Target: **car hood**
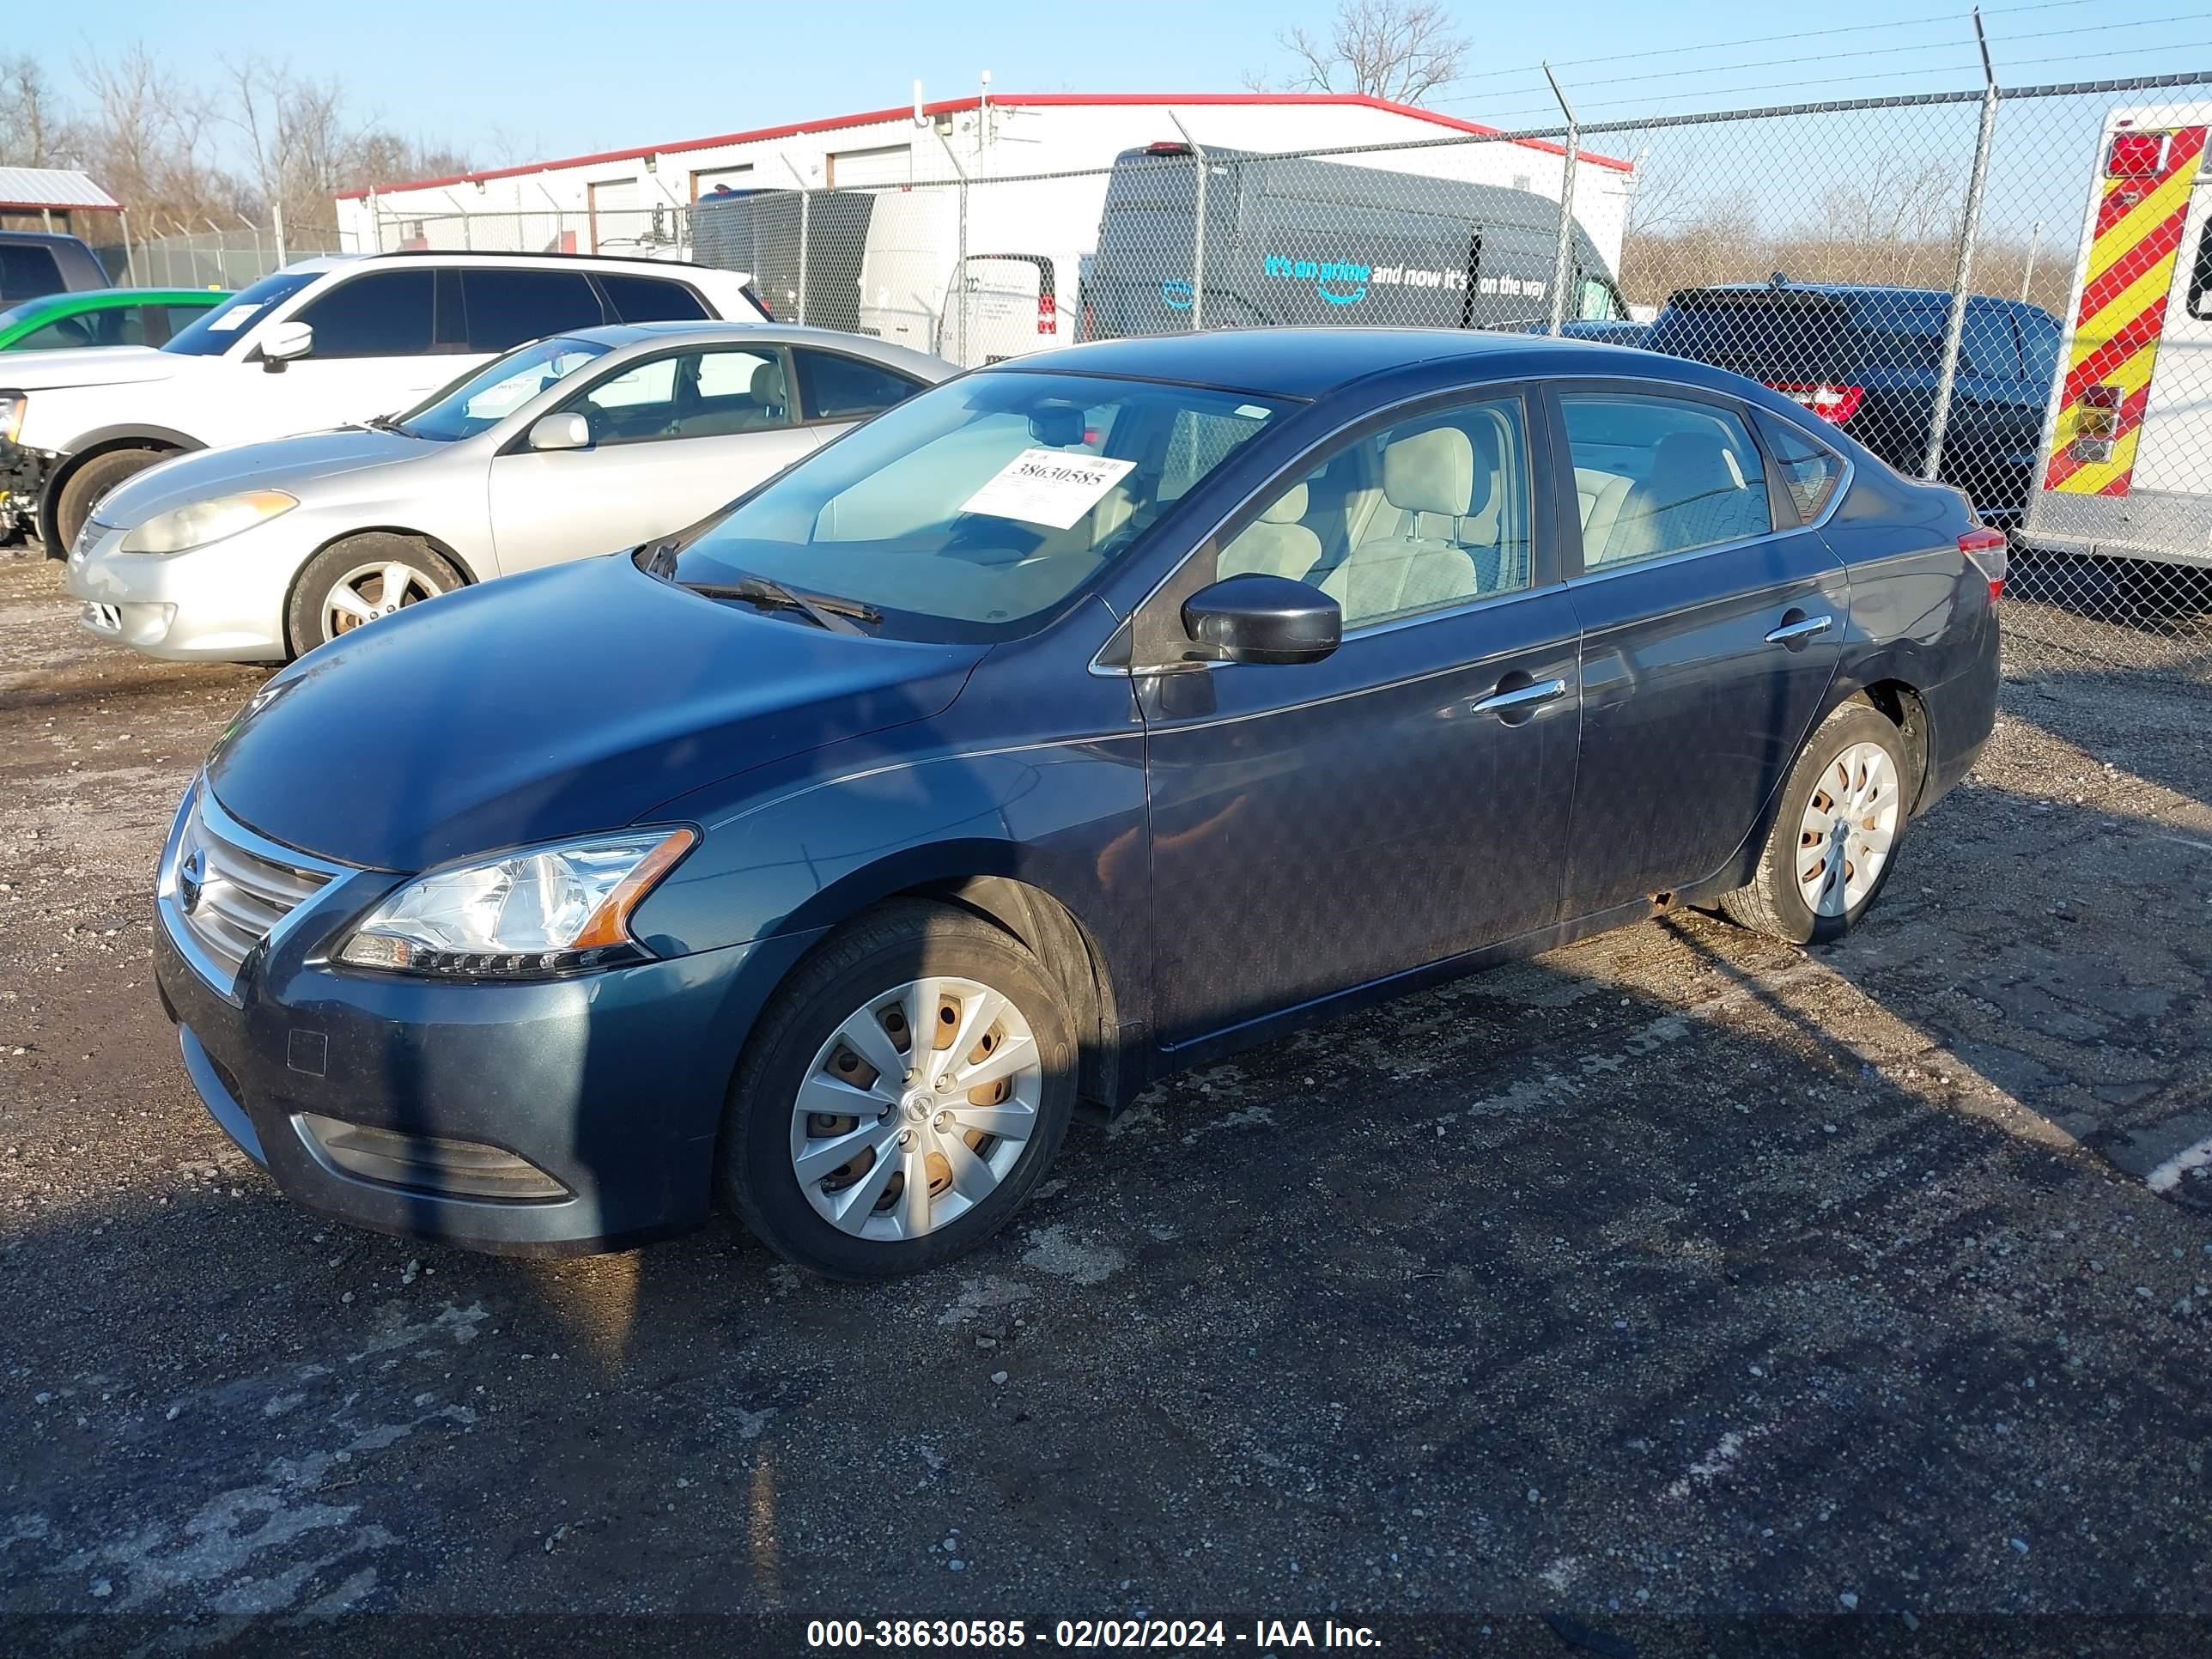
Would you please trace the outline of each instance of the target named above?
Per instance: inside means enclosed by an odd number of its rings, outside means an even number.
[[[272,838],[301,849],[365,866],[410,871],[487,850],[623,828],[680,793],[843,738],[935,715],[949,706],[986,647],[920,644],[828,632],[794,617],[708,599],[642,573],[617,555],[511,577],[434,599],[317,649],[267,684],[219,742],[209,763],[210,786],[226,811]]]
[[[447,451],[450,446],[391,431],[356,427],[187,453],[129,478],[99,502],[96,514],[101,523],[118,528],[133,528],[156,515],[184,505],[252,489],[283,489],[302,497],[317,483],[363,470],[405,463]]]
[[[172,379],[184,365],[199,361],[188,356],[142,346],[114,346],[11,352],[0,360],[0,389],[33,391],[135,383]]]

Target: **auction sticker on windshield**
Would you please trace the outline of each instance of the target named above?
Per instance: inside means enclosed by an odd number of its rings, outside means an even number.
[[[962,512],[1004,518],[1061,529],[1070,528],[1135,465],[1134,460],[1111,459],[1042,447],[1026,448],[965,501]]]

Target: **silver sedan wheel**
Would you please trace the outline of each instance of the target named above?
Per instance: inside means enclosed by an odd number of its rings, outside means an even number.
[[[1892,756],[1878,744],[1863,740],[1846,748],[1827,766],[1814,789],[1801,823],[1797,871],[1802,896],[1816,916],[1843,916],[1868,896],[1893,854],[1902,811],[1901,780]]]
[[[1044,1079],[1038,1048],[1028,1021],[1009,998],[983,984],[955,976],[916,980],[874,997],[844,1019],[817,1051],[793,1103],[790,1137],[793,1170],[811,1206],[831,1224],[855,1237],[890,1241],[916,1239],[944,1227],[984,1200],[1012,1169],[1037,1125]]]
[[[350,629],[392,613],[405,605],[440,595],[444,590],[430,575],[399,560],[364,564],[347,572],[331,589],[323,604],[324,636],[332,639]]]

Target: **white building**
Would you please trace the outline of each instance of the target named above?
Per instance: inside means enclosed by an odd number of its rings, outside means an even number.
[[[1367,168],[1504,187],[1557,201],[1565,173],[1563,146],[1357,94],[993,94],[975,96],[350,192],[337,198],[342,247],[362,250],[422,247],[617,252],[702,260],[748,271],[775,314],[876,334],[971,364],[1091,336],[1073,297],[1084,292],[1115,156],[1161,143],[1247,153],[1344,152],[1335,159]],[[1574,212],[1602,259],[1616,271],[1632,173],[1629,162],[1584,150],[1576,174]],[[740,219],[684,211],[704,197],[802,190],[842,194],[809,197],[810,212],[744,210],[744,246],[732,245]],[[955,303],[953,277],[965,252],[967,301]],[[1414,183],[1401,205],[1418,210],[1422,191]]]
[[[991,94],[421,181],[393,183],[337,198],[339,228],[350,248],[394,243],[392,221],[404,226],[398,239],[446,243],[431,228],[445,216],[543,216],[561,224],[562,244],[588,252],[603,242],[631,243],[641,214],[688,204],[716,189],[827,188],[996,179],[1089,169],[1104,171],[1123,149],[1186,137],[1201,146],[1272,152],[1461,139],[1468,142],[1348,157],[1360,165],[1519,187],[1558,198],[1564,148],[1535,139],[1479,143],[1498,130],[1437,112],[1356,94],[1235,93],[1180,94]],[[1576,215],[1608,260],[1617,262],[1632,169],[1629,162],[1586,151],[1577,182]]]

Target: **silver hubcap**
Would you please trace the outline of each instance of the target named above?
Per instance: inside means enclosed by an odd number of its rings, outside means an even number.
[[[880,1240],[913,1239],[943,1227],[983,1200],[1012,1170],[1036,1127],[1044,1077],[1031,1028],[1010,998],[971,980],[948,977],[916,980],[878,995],[845,1018],[817,1050],[794,1101],[790,1136],[792,1164],[802,1191],[817,1212],[849,1235]]]
[[[1816,916],[1842,916],[1864,899],[1889,860],[1895,842],[1902,806],[1900,779],[1890,755],[1877,744],[1862,741],[1847,747],[1828,765],[1814,788],[1801,822],[1797,870],[1802,896]]]
[[[440,594],[443,590],[424,573],[402,562],[364,565],[348,573],[335,585],[325,602],[324,627],[325,637],[331,638],[412,604]]]

